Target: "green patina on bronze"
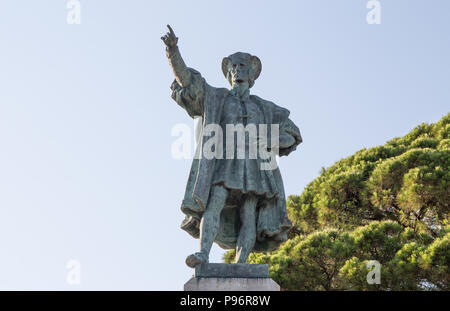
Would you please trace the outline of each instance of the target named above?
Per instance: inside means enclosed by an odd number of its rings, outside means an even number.
[[[192,267],[207,262],[211,245],[214,241],[223,248],[228,249],[237,248],[237,262],[244,263],[251,251],[268,251],[276,249],[287,237],[287,231],[292,227],[287,215],[283,182],[278,167],[271,170],[260,170],[261,165],[265,160],[258,154],[256,159],[250,159],[247,155],[245,159],[231,158],[218,158],[208,159],[203,156],[193,160],[181,209],[187,216],[180,226],[194,237],[201,239],[201,252],[188,256],[186,263]],[[202,117],[202,129],[211,124],[219,124],[223,130],[223,142],[225,150],[227,124],[237,125],[260,124],[267,124],[267,145],[270,146],[271,124],[279,125],[279,156],[287,156],[303,141],[298,128],[289,117],[289,111],[255,95],[250,95],[250,89],[260,74],[262,66],[258,57],[245,53],[239,52],[224,58],[222,62],[222,70],[232,89],[211,87],[198,71],[186,66],[177,47],[178,39],[169,25],[169,33],[162,38],[166,46],[167,57],[175,75],[175,80],[171,86],[173,99],[192,117]],[[201,133],[201,140],[197,147],[197,155],[210,137]],[[237,140],[233,138],[235,150],[237,150]]]

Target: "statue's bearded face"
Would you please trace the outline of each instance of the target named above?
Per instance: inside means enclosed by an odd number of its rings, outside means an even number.
[[[244,82],[249,83],[249,76],[250,68],[248,60],[242,57],[233,57],[231,60],[231,66],[229,70],[230,70],[231,78],[232,85],[237,84],[246,83]]]

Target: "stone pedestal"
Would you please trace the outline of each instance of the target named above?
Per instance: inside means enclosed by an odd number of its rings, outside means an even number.
[[[268,265],[240,264],[214,263],[209,263],[196,266],[194,275],[184,286],[184,291],[280,291],[280,286],[269,277]]]

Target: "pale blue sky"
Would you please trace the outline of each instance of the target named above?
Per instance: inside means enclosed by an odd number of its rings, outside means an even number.
[[[420,122],[436,122],[449,111],[450,93],[450,2],[446,0],[382,0],[381,25],[367,25],[366,0],[245,1],[144,1],[82,0],[81,25],[67,25],[66,0],[1,0],[0,5],[0,219],[0,289],[107,290],[180,290],[193,272],[183,264],[185,257],[198,249],[198,242],[178,227],[184,216],[179,209],[191,160],[174,160],[171,155],[171,128],[178,123],[192,124],[191,118],[170,98],[170,85],[173,79],[160,38],[170,22],[179,38],[180,50],[188,66],[198,69],[212,86],[228,86],[220,68],[222,58],[238,50],[259,55],[264,69],[251,92],[291,110],[291,118],[300,128],[304,141],[298,150],[279,162],[287,194],[300,194],[306,184],[313,180],[322,168],[363,148],[379,145],[394,137],[404,135]],[[66,283],[66,264],[71,258],[81,262],[81,284],[73,287]],[[211,261],[219,261],[224,251],[215,246],[211,255]]]

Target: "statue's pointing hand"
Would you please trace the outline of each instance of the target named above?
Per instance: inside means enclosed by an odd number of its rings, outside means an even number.
[[[178,39],[175,34],[173,30],[170,25],[167,25],[169,31],[165,36],[161,37],[162,40],[167,47],[168,48],[172,48],[176,46],[178,41]]]

